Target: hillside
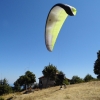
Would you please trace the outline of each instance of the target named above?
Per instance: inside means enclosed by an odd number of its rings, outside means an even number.
[[[100,81],[94,81],[92,82],[82,83],[80,84],[68,85],[66,89],[63,89],[61,90],[60,91],[59,86],[46,89],[35,91],[34,93],[24,94],[21,93],[17,94],[10,94],[6,96],[3,97],[8,98],[9,98],[13,96],[13,99],[10,100],[100,100]]]

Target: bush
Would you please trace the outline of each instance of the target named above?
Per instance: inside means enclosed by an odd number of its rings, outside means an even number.
[[[60,85],[60,79],[58,78],[56,78],[55,83],[56,86]]]
[[[73,76],[71,80],[71,84],[81,83],[85,81],[81,78],[77,76]]]
[[[8,85],[0,85],[0,95],[7,94],[12,92],[12,88]]]
[[[90,81],[95,79],[89,74],[87,74],[84,79],[85,82],[89,82]]]
[[[63,82],[63,84],[69,85],[68,79],[65,79]]]
[[[0,100],[4,100],[4,98],[0,97]]]
[[[0,95],[7,94],[12,92],[12,88],[11,87],[8,83],[7,79],[4,78],[3,80],[0,80]]]

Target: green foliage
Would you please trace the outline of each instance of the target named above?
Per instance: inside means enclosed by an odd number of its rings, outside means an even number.
[[[100,75],[98,75],[97,78],[100,79]]]
[[[12,89],[9,85],[7,79],[4,78],[3,80],[0,80],[0,95],[7,94],[12,92]]]
[[[95,78],[91,80],[89,81],[100,81],[100,79]]]
[[[4,98],[0,97],[0,100],[4,100]]]
[[[97,59],[94,64],[94,72],[97,76],[98,74],[97,78],[100,79],[100,49],[97,53]]]
[[[94,79],[90,74],[87,74],[84,79],[85,82],[88,82]]]
[[[58,74],[63,74],[64,76],[64,72],[62,71],[58,71]]]
[[[0,95],[11,93],[12,91],[11,87],[8,85],[0,85]]]
[[[28,81],[25,81],[28,86],[34,84],[32,83],[36,82],[36,81],[35,77],[36,79],[35,74],[31,73],[33,72],[27,71],[25,74],[25,79]]]
[[[83,81],[83,79],[77,76],[73,76],[71,80],[71,84],[82,83]]]
[[[53,80],[57,77],[56,76],[57,69],[54,65],[50,64],[47,66],[46,65],[42,72],[44,76]]]
[[[56,85],[60,85],[61,83],[60,84],[60,79],[57,77],[55,81]]]
[[[45,86],[46,88],[49,80],[55,80],[56,78],[56,74],[58,70],[57,69],[54,65],[50,64],[47,66],[45,66],[42,72],[43,74],[47,79],[46,86]]]
[[[68,79],[66,77],[63,81],[63,84],[69,85]]]
[[[15,91],[20,91],[22,86],[23,87],[25,88],[23,89],[26,89],[30,87],[34,84],[35,81],[36,83],[36,79],[35,74],[31,73],[33,72],[28,71],[24,73],[26,74],[21,76],[14,82],[14,87]]]
[[[65,77],[65,75],[62,71],[58,71],[58,73],[56,79],[56,85],[67,84],[68,84],[68,81]]]
[[[18,78],[15,83],[14,81],[14,91],[16,92],[21,91],[21,87],[18,81]]]

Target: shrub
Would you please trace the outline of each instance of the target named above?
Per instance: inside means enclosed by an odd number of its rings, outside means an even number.
[[[81,83],[85,81],[81,78],[77,76],[73,76],[71,80],[71,84]]]
[[[63,84],[69,85],[68,79],[65,79],[63,82]]]
[[[85,82],[89,82],[90,81],[95,79],[89,74],[87,74],[84,79]]]
[[[7,94],[12,92],[12,88],[8,85],[0,85],[0,95]]]
[[[4,98],[0,97],[0,100],[4,100]]]

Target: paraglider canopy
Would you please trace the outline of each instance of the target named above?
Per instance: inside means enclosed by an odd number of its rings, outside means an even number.
[[[68,16],[68,15],[73,16],[75,16],[77,11],[76,10],[75,8],[69,5],[65,4],[57,3],[59,4],[55,4],[50,10],[47,17],[45,28],[45,41],[46,47],[49,51],[53,51],[54,46],[57,38],[62,26],[63,26],[64,21],[65,21]]]

